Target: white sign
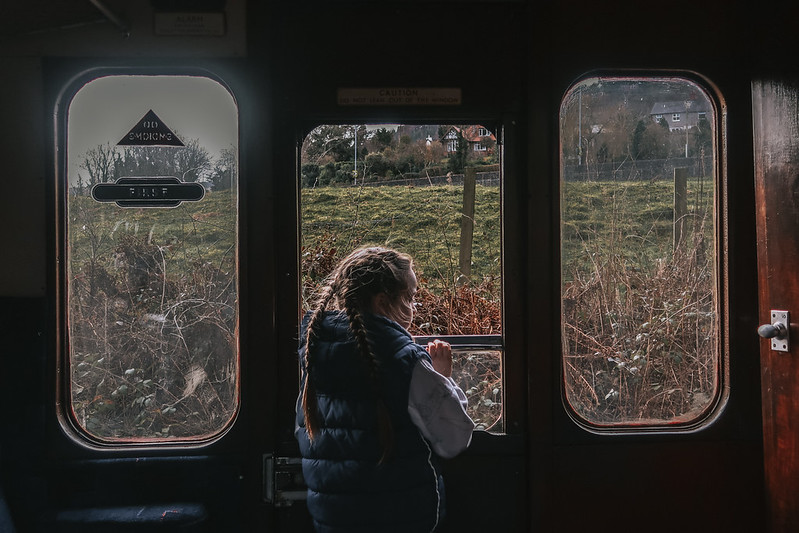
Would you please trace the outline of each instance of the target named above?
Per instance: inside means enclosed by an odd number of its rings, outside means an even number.
[[[461,88],[392,88],[339,88],[338,93],[338,104],[342,106],[449,106],[461,104]]]

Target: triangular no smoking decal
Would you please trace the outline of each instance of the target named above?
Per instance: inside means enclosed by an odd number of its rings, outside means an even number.
[[[117,144],[123,146],[162,146],[185,147],[184,143],[170,130],[151,109],[145,115]]]

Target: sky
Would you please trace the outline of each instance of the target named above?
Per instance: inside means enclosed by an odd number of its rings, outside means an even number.
[[[109,142],[113,147],[140,121],[149,110],[153,110],[165,125],[184,141],[196,139],[215,159],[222,149],[238,145],[238,110],[234,99],[224,86],[209,78],[186,76],[109,76],[90,81],[77,92],[69,105],[67,142],[69,182],[76,183],[80,163],[87,150]]]

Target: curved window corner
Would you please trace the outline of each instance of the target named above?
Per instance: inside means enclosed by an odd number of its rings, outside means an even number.
[[[726,398],[723,385],[726,362],[720,330],[719,280],[720,264],[719,158],[717,144],[720,116],[710,91],[691,79],[675,76],[610,77],[585,78],[571,87],[560,104],[560,132],[562,369],[564,404],[576,423],[592,431],[694,429],[708,422]]]
[[[232,425],[239,408],[239,388],[238,109],[232,94],[218,81],[202,75],[99,75],[89,79],[64,100],[66,122],[58,148],[66,155],[61,172],[58,204],[64,208],[58,215],[60,255],[65,258],[59,276],[62,332],[60,355],[64,417],[88,443],[110,446],[131,444],[204,443],[224,433]]]

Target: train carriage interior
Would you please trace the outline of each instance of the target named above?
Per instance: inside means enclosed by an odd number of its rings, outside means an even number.
[[[440,339],[452,346],[452,379],[466,397],[474,429],[467,450],[441,462],[447,510],[436,532],[799,532],[799,348],[799,281],[799,69],[792,53],[799,44],[799,7],[778,3],[484,0],[4,0],[0,9],[0,89],[3,259],[0,263],[0,532],[314,532],[295,424],[301,386],[298,350],[301,323],[337,263],[358,246],[386,246],[412,255],[418,283],[409,331],[417,345]]]

